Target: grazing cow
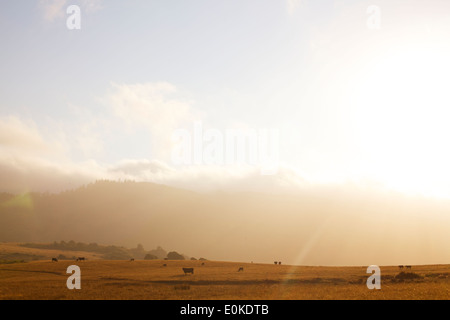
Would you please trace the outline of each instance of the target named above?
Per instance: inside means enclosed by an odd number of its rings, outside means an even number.
[[[239,267],[238,272],[243,271],[244,271],[243,267]]]
[[[400,268],[398,269],[403,269],[404,266],[402,265],[397,266]]]
[[[203,266],[206,264],[204,263],[200,264]]]
[[[84,261],[87,259],[84,257],[78,257],[76,261]]]
[[[182,268],[185,274],[185,275],[189,273],[194,274],[194,268]]]
[[[279,263],[276,261],[274,261],[274,264],[277,265]]]
[[[133,258],[131,258],[130,261],[135,261],[135,259]]]
[[[406,269],[411,269],[411,267],[412,266],[408,265],[407,264]]]
[[[281,261],[280,262],[279,260],[278,265],[281,265]]]
[[[52,262],[58,262],[58,259],[56,258],[52,258]]]

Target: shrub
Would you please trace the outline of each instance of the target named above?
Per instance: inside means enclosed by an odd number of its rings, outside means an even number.
[[[395,276],[395,279],[398,280],[409,280],[422,279],[422,276],[419,275],[415,273],[411,272],[400,272],[399,274]]]

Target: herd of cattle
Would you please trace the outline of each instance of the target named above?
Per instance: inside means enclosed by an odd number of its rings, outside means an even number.
[[[411,269],[411,266],[409,265],[404,266],[402,265],[397,266],[400,268],[398,269],[403,269],[405,267],[407,269]]]
[[[194,268],[182,268],[182,269],[184,272],[184,274],[194,274]],[[410,269],[413,267],[410,265],[399,265],[398,268],[400,269],[407,268],[405,269]],[[79,257],[75,260],[78,261],[85,261],[88,260],[84,257]],[[281,265],[281,261],[274,261],[274,264],[277,265]],[[238,272],[244,271],[244,269],[243,267],[239,267]],[[58,259],[56,258],[52,258],[52,262],[58,262]],[[163,264],[162,266],[167,268],[167,264]],[[129,260],[131,261],[135,261],[134,257]],[[205,264],[203,261],[201,265],[204,266]]]
[[[185,275],[188,274],[194,274],[194,268],[187,268],[183,267],[182,269]],[[79,257],[75,260],[78,261],[85,261],[88,260],[84,257]],[[244,271],[244,269],[243,267],[239,267],[238,270],[238,272]],[[277,265],[281,265],[281,262],[279,261],[275,261],[274,264]],[[56,258],[52,258],[52,262],[58,262],[58,259]],[[130,262],[135,261],[135,259],[131,257]],[[162,267],[167,267],[167,264],[163,264]],[[203,262],[202,261],[201,266],[203,266],[206,264]]]
[[[194,274],[194,268],[187,268],[183,267],[182,269],[185,275],[190,274]],[[399,265],[398,268],[402,270],[403,268],[410,269],[412,268],[411,265]],[[75,260],[78,261],[85,261],[88,260],[84,257],[79,257]],[[274,261],[274,264],[277,265],[281,265],[281,261]],[[239,267],[238,270],[238,272],[244,271],[244,269],[243,267]],[[58,259],[56,258],[52,258],[52,262],[58,262]],[[135,261],[134,257],[129,260],[132,261],[130,262]],[[167,264],[163,264],[162,267],[167,267]],[[203,261],[201,265],[204,266],[205,264]]]

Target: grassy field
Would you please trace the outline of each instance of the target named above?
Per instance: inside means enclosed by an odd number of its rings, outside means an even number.
[[[399,274],[398,266],[381,267],[381,290],[369,290],[366,286],[366,280],[370,275],[366,273],[366,267],[314,267],[207,261],[202,266],[200,261],[122,261],[90,260],[82,262],[68,261],[51,262],[47,260],[24,263],[0,264],[0,299],[154,299],[193,299],[197,300],[216,299],[349,299],[449,299],[450,295],[449,265],[413,266],[411,272]],[[66,286],[66,281],[70,274],[66,274],[67,267],[74,264],[81,267],[81,290],[69,290]],[[194,274],[185,275],[181,267],[194,267]],[[238,272],[239,267],[243,267],[244,272]],[[412,274],[416,275],[414,279],[410,279]]]

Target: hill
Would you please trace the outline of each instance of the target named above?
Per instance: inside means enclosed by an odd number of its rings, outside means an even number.
[[[21,242],[36,242],[71,241],[89,243],[104,243],[132,248],[140,243],[147,248],[161,247],[196,257],[204,256],[215,260],[269,262],[280,260],[286,263],[316,265],[367,265],[447,263],[450,256],[449,212],[450,202],[382,194],[377,195],[318,189],[291,194],[225,193],[221,192],[205,194],[149,183],[100,181],[77,189],[56,194],[28,193],[20,195],[0,194],[0,241]]]
[[[49,260],[56,257],[60,260],[73,260],[80,256],[85,257],[90,260],[98,260],[102,259],[109,260],[128,260],[132,258],[137,259],[145,259],[149,260],[156,259],[163,259],[167,257],[168,253],[160,247],[149,251],[144,250],[143,246],[139,244],[136,248],[129,249],[124,247],[111,245],[107,246],[91,243],[87,244],[79,242],[77,243],[72,240],[68,242],[63,241],[50,243],[0,243],[0,263],[5,263],[24,262],[38,260]]]

